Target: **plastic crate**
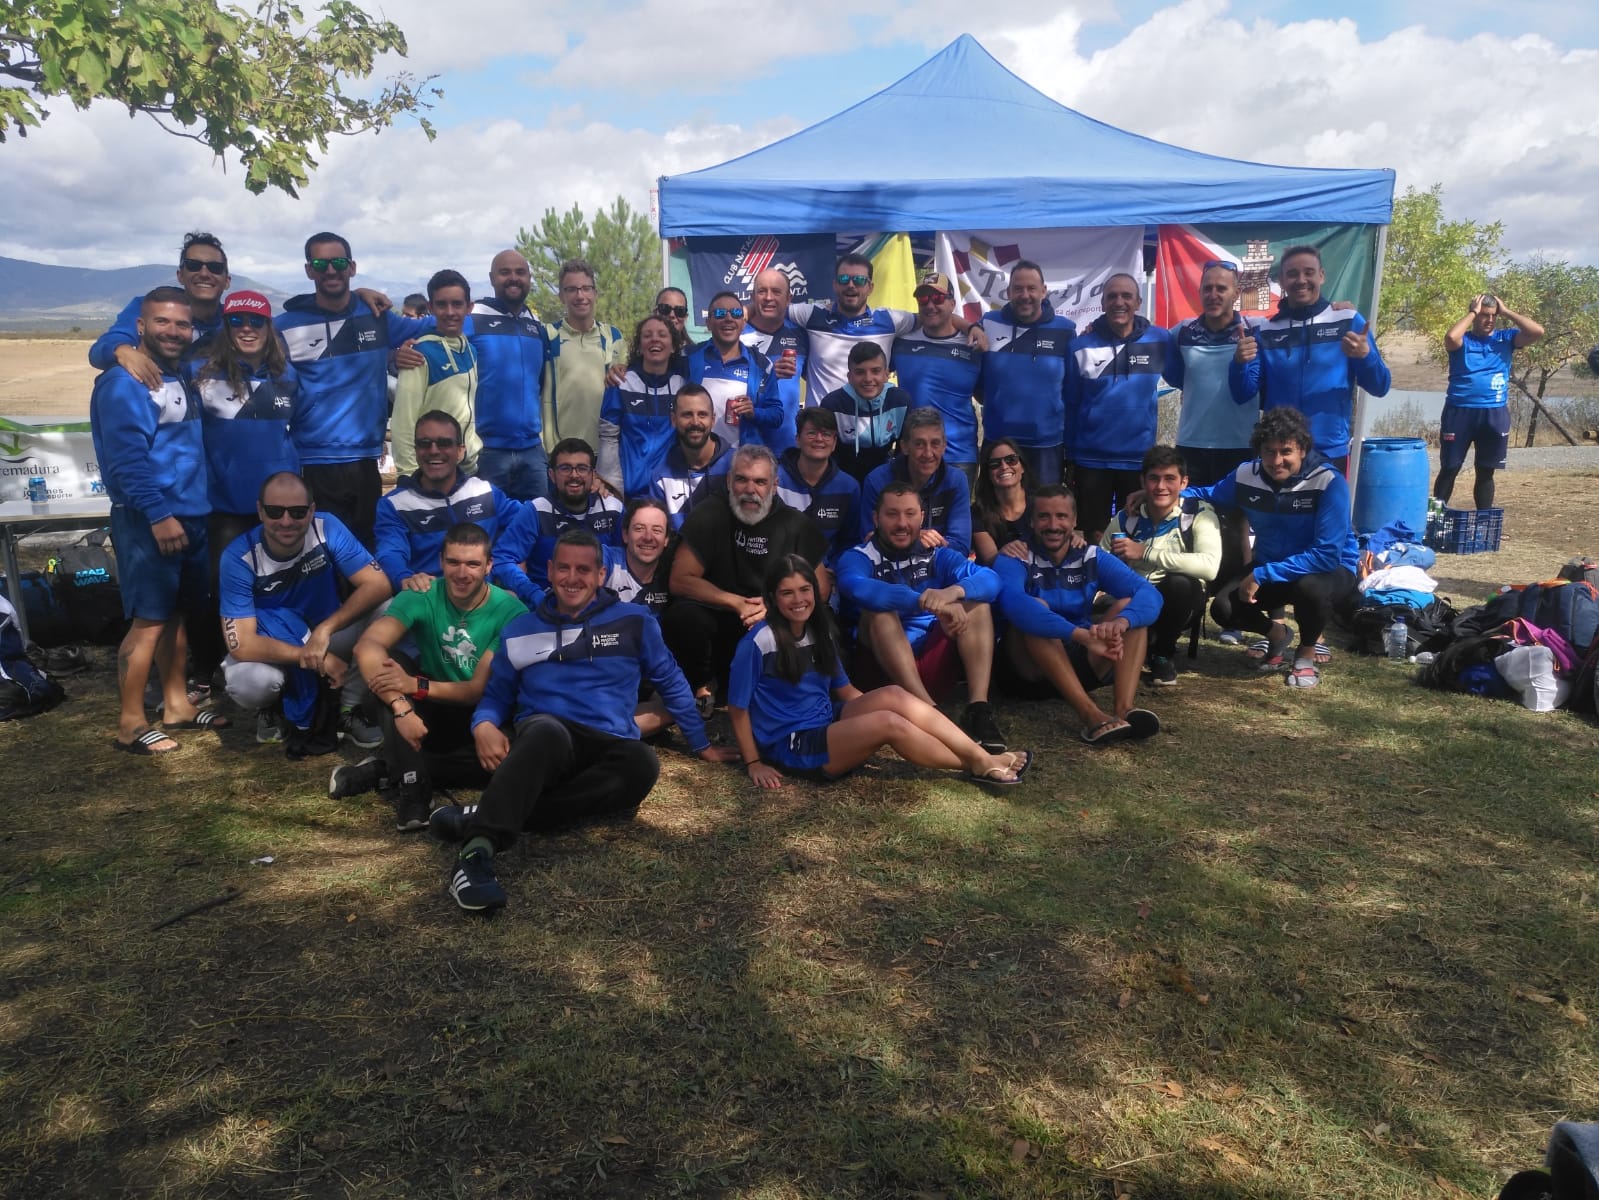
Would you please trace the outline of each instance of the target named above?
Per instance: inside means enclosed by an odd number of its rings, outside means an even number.
[[[1504,510],[1500,508],[1480,509],[1445,509],[1442,531],[1429,542],[1440,553],[1468,554],[1498,551],[1500,547]]]

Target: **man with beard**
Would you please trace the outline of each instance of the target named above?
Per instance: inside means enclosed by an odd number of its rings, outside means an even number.
[[[118,750],[149,757],[179,749],[176,740],[147,724],[143,692],[153,664],[158,668],[164,697],[164,722],[171,728],[225,727],[229,723],[211,712],[199,712],[188,698],[185,673],[186,643],[180,615],[192,609],[204,610],[207,590],[207,482],[201,424],[178,374],[178,360],[192,343],[189,299],[182,288],[165,286],[146,294],[137,323],[140,355],[159,368],[160,387],[151,388],[124,366],[112,366],[96,379],[91,400],[90,422],[95,453],[111,500],[111,534],[118,561],[124,615],[132,622],[118,650],[119,729],[114,744]]]
[[[684,384],[673,399],[672,418],[674,442],[668,450],[661,471],[649,488],[649,498],[663,504],[674,532],[680,530],[689,515],[704,499],[725,493],[725,479],[730,463],[731,447],[713,433],[714,413],[710,393],[699,384]]]
[[[748,322],[742,336],[744,341],[772,362],[778,395],[783,411],[783,421],[774,429],[763,434],[763,440],[780,460],[795,444],[797,418],[802,408],[804,395],[803,377],[809,358],[809,334],[790,318],[791,285],[787,276],[777,268],[767,268],[755,276],[751,300],[746,306]]]
[[[798,554],[817,567],[825,603],[830,579],[824,567],[828,544],[818,526],[777,499],[777,464],[768,448],[751,444],[733,452],[729,466],[726,503],[711,502],[698,506],[681,528],[681,541],[674,553],[670,581],[672,600],[662,617],[663,633],[703,709],[711,707],[715,689],[725,689],[732,656],[743,633],[767,616],[762,598],[767,568],[785,554]]]
[[[618,545],[622,501],[593,491],[595,454],[590,444],[572,437],[556,444],[550,454],[550,495],[525,504],[496,543],[496,581],[516,594],[530,609],[537,606],[547,585],[545,569],[558,536],[575,525],[591,531],[604,545]]]
[[[313,728],[320,680],[342,691],[340,732],[365,749],[382,741],[382,731],[364,722],[355,707],[368,695],[359,675],[346,676],[365,617],[392,594],[381,567],[335,516],[317,513],[313,493],[300,475],[284,471],[264,481],[256,508],[262,524],[238,537],[221,555],[220,584],[223,639],[230,651],[222,666],[228,693],[240,707],[258,710],[257,741],[287,740],[290,755],[333,750],[317,741]],[[275,716],[279,704],[289,729],[280,728]]]
[[[527,501],[548,494],[548,462],[542,439],[542,376],[550,353],[546,327],[527,306],[532,269],[518,250],[506,249],[493,256],[488,277],[494,296],[476,301],[466,333],[478,357],[478,386],[474,422],[483,446],[478,457],[478,474],[517,500]]]
[[[178,283],[188,300],[191,328],[190,340],[179,353],[180,360],[200,351],[222,326],[221,302],[231,283],[226,254],[219,239],[207,232],[192,232],[185,235],[176,272]],[[118,365],[151,390],[161,389],[163,370],[160,362],[145,351],[137,327],[143,308],[143,296],[131,299],[107,331],[94,342],[89,351],[90,364],[102,372]]]
[[[1142,298],[1136,279],[1124,273],[1108,278],[1102,293],[1103,314],[1071,342],[1068,350],[1065,413],[1065,454],[1076,468],[1078,521],[1088,539],[1096,542],[1109,522],[1113,496],[1118,508],[1126,507],[1127,498],[1142,486],[1140,471],[1143,454],[1155,444],[1158,419],[1157,391],[1162,378],[1175,387],[1182,386],[1182,361],[1167,330],[1152,324],[1138,312]]]
[[[765,356],[740,340],[745,327],[745,307],[733,292],[723,291],[714,296],[706,315],[710,338],[686,356],[689,381],[704,386],[711,397],[716,418],[713,432],[730,445],[765,444],[767,436],[782,423],[783,415],[771,362]]]
[[[1077,329],[1071,320],[1055,313],[1049,301],[1042,268],[1031,260],[1020,260],[1011,267],[1006,304],[999,312],[984,313],[982,324],[988,338],[979,376],[979,396],[983,410],[984,439],[1009,438],[1026,464],[1026,475],[1037,487],[1061,481],[1064,467],[1065,397],[1069,344]]]
[[[479,763],[493,774],[476,807],[444,806],[432,813],[430,828],[442,839],[465,843],[449,871],[447,891],[464,911],[502,908],[508,898],[494,871],[494,856],[513,845],[525,829],[546,829],[597,818],[632,816],[652,788],[660,768],[653,749],[642,742],[630,715],[643,678],[648,678],[665,698],[691,750],[706,762],[733,762],[738,752],[711,746],[682,674],[664,648],[659,628],[646,611],[601,588],[604,550],[590,532],[576,528],[563,531],[547,568],[552,589],[541,605],[507,625],[482,697],[472,717]]]
[[[1182,363],[1182,400],[1178,424],[1176,448],[1184,458],[1190,480],[1196,486],[1209,486],[1253,456],[1248,444],[1260,412],[1257,398],[1236,401],[1227,380],[1239,339],[1247,333],[1241,314],[1237,311],[1239,270],[1236,263],[1217,259],[1203,264],[1200,289],[1202,313],[1170,330]]]
[[[1075,548],[1076,506],[1070,491],[1061,485],[1047,485],[1033,494],[1031,553],[1025,560],[1003,555],[994,562],[1003,584],[1000,603],[1011,628],[1005,639],[1010,663],[1024,680],[1046,679],[1082,721],[1081,741],[1100,748],[1131,737],[1149,737],[1161,729],[1158,716],[1134,706],[1151,624],[1161,612],[1161,593],[1119,560],[1090,544]],[[1104,712],[1088,694],[1108,683],[1112,686],[1113,712]],[[1102,591],[1116,602],[1097,616],[1092,605]]]
[[[1295,408],[1307,421],[1313,438],[1313,448],[1342,474],[1347,468],[1355,385],[1376,397],[1387,395],[1393,378],[1376,346],[1365,318],[1356,310],[1334,306],[1321,294],[1325,276],[1318,248],[1302,244],[1288,249],[1281,258],[1282,303],[1275,315],[1240,338],[1228,379],[1234,398],[1244,403],[1259,395],[1263,413],[1281,407]]]
[[[470,724],[471,713],[481,696],[505,624],[528,610],[517,598],[487,582],[493,555],[488,533],[469,521],[450,527],[433,565],[440,573],[425,590],[404,591],[368,626],[355,646],[355,660],[370,691],[385,705],[383,755],[333,769],[329,784],[329,798],[342,798],[380,787],[388,780],[396,784],[396,828],[405,833],[426,828],[434,785],[480,787],[489,779],[477,760]],[[403,642],[415,647],[414,660],[396,649]]]
[[[834,457],[838,442],[836,414],[821,406],[802,409],[797,419],[798,444],[781,455],[778,470],[778,496],[787,505],[812,520],[828,541],[827,566],[832,567],[842,553],[858,540],[856,512],[860,496],[860,483],[840,468]]]
[[[870,539],[844,553],[839,560],[839,588],[844,598],[859,610],[858,638],[861,649],[872,655],[888,680],[933,706],[954,682],[954,657],[963,665],[968,685],[968,703],[959,725],[990,754],[1007,749],[988,702],[996,636],[990,606],[999,594],[999,578],[992,570],[971,562],[964,553],[944,545],[928,546],[922,542],[924,515],[922,499],[914,483],[892,479],[879,492],[874,513],[875,532]]]
[[[492,541],[510,526],[523,507],[489,481],[466,473],[462,468],[464,449],[459,425],[451,414],[436,411],[424,413],[414,427],[414,443],[418,466],[413,475],[400,478],[395,487],[379,501],[375,522],[377,558],[396,595],[404,591],[427,592],[433,587],[446,535],[454,527],[467,521],[481,527]]]

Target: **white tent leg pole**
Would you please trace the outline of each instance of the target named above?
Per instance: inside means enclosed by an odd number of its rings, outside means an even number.
[[[1365,433],[1364,428],[1367,406],[1364,390],[1358,387],[1355,389],[1354,408],[1352,418],[1353,442],[1350,453],[1349,470],[1349,491],[1352,503],[1355,494],[1360,466],[1360,446]],[[1366,316],[1373,341],[1375,341],[1375,328],[1381,295],[1382,279],[1385,261],[1388,225],[1378,227],[1371,308]]]

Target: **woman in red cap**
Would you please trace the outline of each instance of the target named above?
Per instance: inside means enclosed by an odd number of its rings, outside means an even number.
[[[222,326],[206,346],[198,348],[185,367],[192,407],[201,417],[208,473],[211,600],[209,613],[189,631],[195,677],[205,685],[223,657],[216,591],[220,555],[234,539],[257,524],[256,501],[264,480],[281,471],[299,471],[299,457],[290,434],[298,389],[297,376],[273,327],[271,302],[257,291],[236,291],[222,302]]]

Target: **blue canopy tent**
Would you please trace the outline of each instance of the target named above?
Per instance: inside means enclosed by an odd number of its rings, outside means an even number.
[[[854,106],[789,137],[725,163],[659,180],[659,233],[666,238],[774,233],[832,233],[845,230],[919,231],[943,229],[1089,227],[1214,222],[1295,222],[1385,225],[1390,221],[1394,183],[1392,170],[1320,169],[1265,165],[1198,153],[1120,130],[1067,108],[1016,77],[969,35],[963,35],[904,78]],[[989,174],[994,164],[1004,164],[1013,174]],[[854,169],[869,162],[869,177]]]

